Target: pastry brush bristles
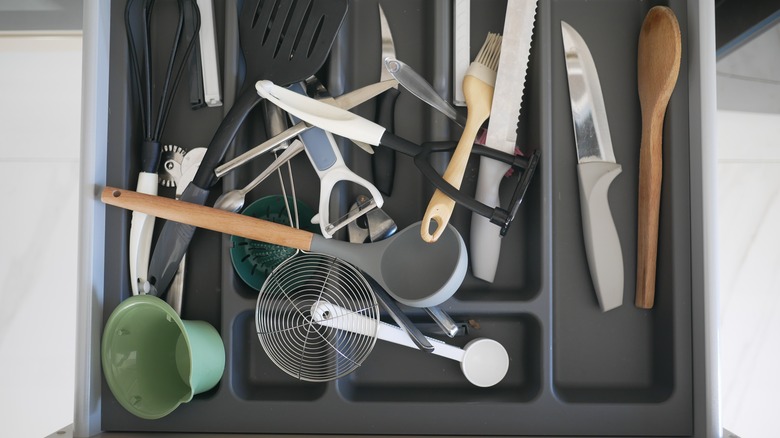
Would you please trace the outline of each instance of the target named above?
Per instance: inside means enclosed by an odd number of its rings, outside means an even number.
[[[493,33],[489,33],[482,47],[478,53],[474,62],[484,65],[490,69],[496,71],[498,67],[502,39],[501,35]]]
[[[474,60],[467,69],[466,74],[472,76],[476,77],[492,86],[495,82],[496,73],[500,56],[501,43],[502,39],[501,35],[493,33],[489,33],[482,47]]]

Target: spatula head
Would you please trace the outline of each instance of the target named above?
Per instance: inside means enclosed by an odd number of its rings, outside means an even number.
[[[270,80],[277,84],[286,85],[303,80],[317,72],[323,64],[328,54],[346,14],[348,6],[347,0],[244,0],[239,17],[240,41],[246,64],[246,78],[242,88],[253,87],[255,82],[262,79]]]

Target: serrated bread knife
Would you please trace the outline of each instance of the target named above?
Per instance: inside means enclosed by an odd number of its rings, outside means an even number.
[[[501,50],[485,145],[509,154],[514,154],[517,137],[517,125],[521,106],[532,39],[537,0],[508,0],[503,31]],[[489,219],[476,213],[472,213],[470,249],[472,273],[475,277],[493,283],[499,259],[502,239],[500,228],[491,223]],[[510,166],[495,160],[482,157],[480,162],[477,186],[475,196],[476,200],[490,206],[499,206],[499,186]]]
[[[624,280],[623,258],[619,239],[608,201],[608,190],[611,183],[623,169],[616,162],[607,121],[607,116],[596,68],[591,54],[584,40],[575,29],[562,20],[561,25],[578,161],[577,169],[579,180],[580,201],[585,247],[591,276],[602,312],[621,306],[623,300]]]

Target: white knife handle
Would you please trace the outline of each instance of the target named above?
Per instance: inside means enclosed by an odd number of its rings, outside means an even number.
[[[147,280],[152,236],[154,227],[155,217],[134,211],[132,215],[129,242],[129,265],[131,286],[132,294],[136,296],[139,292],[138,287],[140,278],[142,283]],[[158,175],[154,173],[140,172],[137,187],[137,192],[153,195],[157,195],[159,182]]]
[[[493,282],[497,268],[500,252],[502,239],[499,227],[491,223],[489,219],[476,213],[472,213],[471,232],[471,260],[472,274],[476,277],[488,282]],[[500,206],[499,187],[504,176],[511,166],[506,164],[483,156],[480,160],[480,165],[475,196],[476,200],[488,206]]]
[[[608,189],[614,178],[623,171],[619,164],[604,162],[589,162],[578,164],[578,170],[580,193],[580,202],[586,251],[591,276],[602,311],[607,311],[622,305],[624,285],[623,257],[619,239],[608,201]]]

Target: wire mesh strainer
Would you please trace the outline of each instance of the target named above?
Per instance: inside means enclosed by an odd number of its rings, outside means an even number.
[[[345,262],[327,255],[301,252],[282,263],[267,278],[259,294],[256,309],[256,327],[259,340],[268,357],[283,371],[300,380],[318,382],[334,380],[353,371],[362,364],[372,350],[375,343],[379,312],[377,301],[368,283],[359,270]],[[345,330],[322,325],[313,320],[312,309],[322,302],[334,304],[352,313],[364,316],[353,323],[362,325],[354,330]]]

